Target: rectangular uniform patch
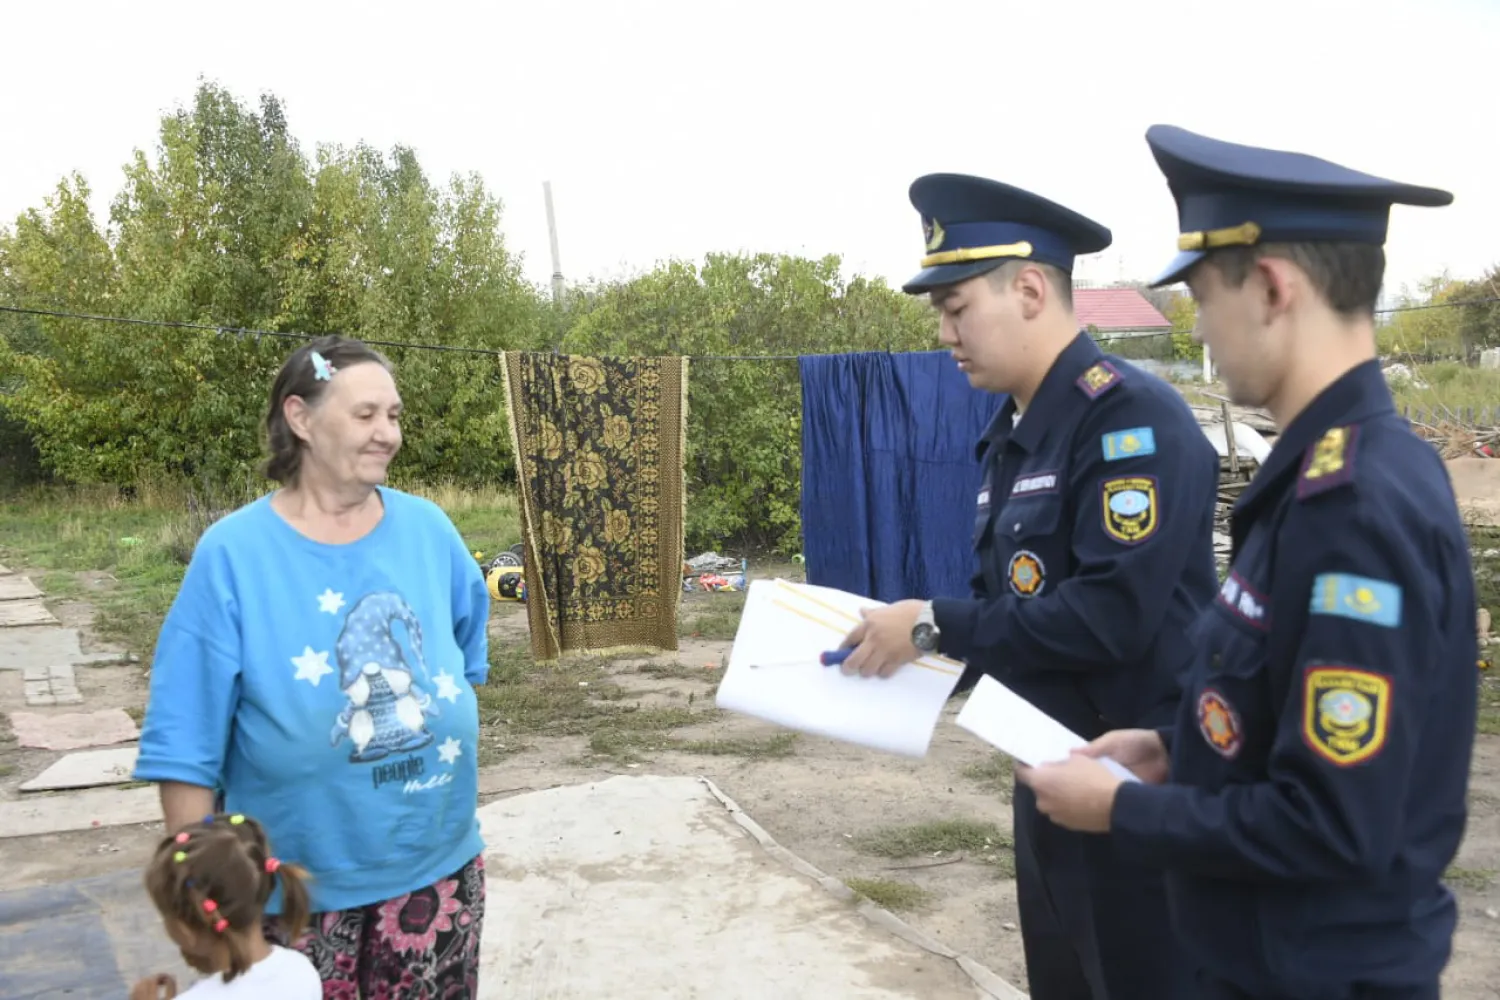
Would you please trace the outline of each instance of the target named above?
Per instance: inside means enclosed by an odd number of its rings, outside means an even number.
[[[1109,461],[1148,456],[1155,453],[1154,430],[1150,427],[1140,427],[1107,433],[1101,439],[1104,460]]]
[[[1059,477],[1057,472],[1039,472],[1020,475],[1014,483],[1010,496],[1017,497],[1056,492],[1058,488]]]
[[[1321,757],[1337,766],[1350,766],[1372,758],[1380,752],[1386,742],[1391,704],[1392,686],[1389,679],[1374,672],[1340,664],[1312,663],[1304,672],[1302,732],[1305,744]]]
[[[1127,545],[1139,544],[1153,536],[1159,525],[1158,510],[1158,486],[1156,477],[1150,476],[1109,478],[1101,483],[1102,524],[1105,532],[1110,538]]]
[[[1359,425],[1335,427],[1328,430],[1321,439],[1306,450],[1302,464],[1297,486],[1298,499],[1306,499],[1352,481],[1354,473],[1355,447],[1358,439]]]
[[[1309,610],[1312,615],[1337,616],[1390,628],[1399,628],[1401,620],[1403,591],[1398,585],[1386,581],[1347,574],[1320,574],[1314,580]]]
[[[1085,371],[1076,381],[1077,386],[1091,399],[1097,398],[1118,383],[1121,379],[1120,372],[1106,361],[1100,361]]]
[[[1261,631],[1269,631],[1268,599],[1250,586],[1238,572],[1231,571],[1221,586],[1217,600],[1237,618]]]

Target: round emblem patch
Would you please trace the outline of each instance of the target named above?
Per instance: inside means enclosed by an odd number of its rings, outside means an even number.
[[[1242,745],[1242,729],[1237,713],[1224,697],[1212,689],[1205,689],[1198,698],[1197,709],[1200,732],[1207,743],[1218,753],[1229,760],[1237,755]]]
[[[1009,584],[1013,592],[1019,597],[1033,597],[1041,591],[1045,582],[1045,569],[1040,557],[1033,552],[1024,549],[1018,551],[1011,557],[1008,567]]]
[[[1145,492],[1138,489],[1127,489],[1115,494],[1109,501],[1110,510],[1122,517],[1130,518],[1137,517],[1149,507],[1149,501]]]
[[[1319,700],[1319,710],[1327,719],[1330,724],[1344,728],[1354,727],[1366,722],[1373,713],[1373,707],[1369,699],[1354,690],[1332,690],[1322,695]]]

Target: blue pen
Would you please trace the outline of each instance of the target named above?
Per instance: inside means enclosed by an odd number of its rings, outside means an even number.
[[[845,662],[854,651],[853,647],[822,652],[817,658],[817,662],[823,666],[836,666]],[[752,669],[787,666],[807,666],[810,661],[806,659],[799,659],[770,663],[752,664]]]

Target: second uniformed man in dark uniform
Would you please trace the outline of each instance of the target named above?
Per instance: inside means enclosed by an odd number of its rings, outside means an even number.
[[[1109,734],[1086,750],[1132,767],[1145,782],[1123,784],[1087,755],[1024,773],[1046,814],[1072,829],[1106,831],[1123,854],[1168,870],[1177,933],[1198,966],[1204,1000],[1436,1000],[1458,913],[1442,877],[1462,841],[1477,705],[1475,596],[1468,542],[1440,456],[1396,412],[1376,356],[1373,319],[1384,270],[1383,247],[1391,204],[1441,206],[1452,200],[1447,192],[1391,182],[1313,157],[1222,142],[1172,127],[1154,126],[1146,137],[1178,204],[1180,254],[1157,284],[1186,280],[1199,306],[1199,331],[1236,402],[1267,407],[1283,432],[1233,511],[1231,572],[1194,631],[1198,654],[1173,728]]]
[[[1167,722],[1178,699],[1175,674],[1189,664],[1186,629],[1217,589],[1211,533],[1220,460],[1184,400],[1168,383],[1102,351],[1078,326],[1071,306],[1074,256],[1103,249],[1112,242],[1108,229],[1062,206],[1005,184],[961,175],[931,175],[915,181],[910,196],[924,223],[927,256],[906,292],[929,295],[940,314],[940,337],[975,387],[1009,396],[979,446],[984,484],[978,496],[974,540],[980,568],[971,600],[905,601],[871,612],[844,644],[857,647],[844,669],[884,677],[925,651],[968,661],[966,685],[989,673],[1088,740],[1114,728]],[[1188,963],[1174,946],[1161,872],[1120,858],[1108,839],[1071,834],[1038,815],[1030,791],[1017,787],[1013,802],[1018,897],[1030,995],[1036,1000],[1169,1000],[1189,996]]]

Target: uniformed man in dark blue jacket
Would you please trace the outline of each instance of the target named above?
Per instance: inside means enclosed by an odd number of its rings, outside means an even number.
[[[940,313],[940,337],[975,387],[1010,395],[978,447],[983,473],[973,534],[980,569],[971,600],[905,601],[871,612],[844,644],[857,647],[844,669],[884,677],[926,651],[968,661],[967,685],[989,672],[1087,739],[1119,727],[1167,723],[1180,695],[1176,675],[1189,665],[1186,629],[1217,590],[1211,534],[1220,460],[1183,398],[1165,381],[1102,351],[1077,325],[1071,302],[1073,258],[1109,246],[1109,230],[1067,208],[1004,184],[969,176],[933,175],[916,180],[910,196],[926,227],[923,269],[904,290],[928,294]],[[1121,859],[1108,840],[1069,833],[1038,815],[1030,792],[1019,787],[1013,799],[1019,906],[1031,996],[1036,1000],[1166,1000],[1192,996],[1185,962],[1170,933],[1162,872]]]
[[[1396,412],[1376,357],[1373,314],[1381,284],[1390,205],[1447,205],[1447,192],[1392,182],[1308,156],[1225,143],[1172,127],[1154,126],[1146,138],[1179,206],[1179,254],[1157,284],[1186,280],[1199,306],[1199,331],[1236,402],[1269,408],[1282,434],[1233,511],[1233,564],[1215,602],[1195,626],[1196,659],[1173,728],[1109,734],[1071,761],[1023,772],[1047,815],[1070,829],[1104,831],[1123,854],[1168,869],[1176,931],[1198,964],[1204,998],[1436,1000],[1456,921],[1455,900],[1441,880],[1461,841],[1477,708],[1475,594],[1467,539],[1443,463]],[[1145,780],[1123,784],[1088,755],[1109,755]]]

